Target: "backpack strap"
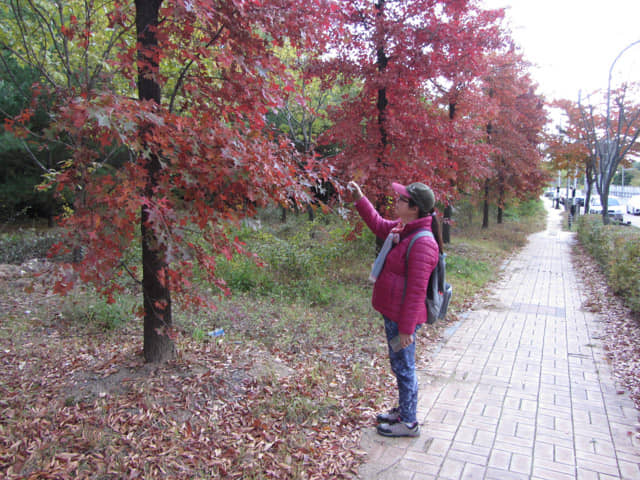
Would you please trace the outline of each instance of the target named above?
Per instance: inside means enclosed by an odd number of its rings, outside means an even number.
[[[425,237],[430,237],[435,238],[432,232],[428,230],[421,230],[413,236],[408,247],[405,258],[405,270],[408,275],[408,269],[409,257],[410,251],[414,243],[418,238]],[[406,293],[407,277],[405,276],[404,280],[403,297],[403,302]]]

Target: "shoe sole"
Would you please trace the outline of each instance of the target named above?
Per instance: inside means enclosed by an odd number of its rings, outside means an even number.
[[[400,434],[392,432],[389,432],[376,428],[377,433],[382,436],[387,437],[412,437],[412,438],[421,436],[420,435],[420,431],[418,430],[414,432],[412,431],[408,432],[405,434]]]

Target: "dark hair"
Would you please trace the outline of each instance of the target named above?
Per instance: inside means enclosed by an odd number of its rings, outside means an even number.
[[[430,212],[426,212],[419,207],[414,200],[410,197],[409,196],[408,202],[408,206],[411,207],[417,207],[418,209],[418,218],[423,218],[433,213],[434,209],[433,208]]]
[[[422,218],[428,216],[430,213],[422,211],[419,207],[413,199],[414,198],[409,197],[408,200],[408,205],[410,208],[414,207],[418,207],[418,218]]]
[[[443,244],[441,228],[434,208],[429,212],[425,212],[419,209],[418,214],[418,218],[423,218],[432,215],[432,220],[431,229],[435,239],[438,245],[440,253],[443,253]],[[409,198],[408,205],[410,207],[417,207],[417,205],[412,198]]]
[[[435,239],[438,245],[440,253],[443,254],[443,244],[441,228],[440,223],[434,210],[431,212],[432,220],[431,229]]]

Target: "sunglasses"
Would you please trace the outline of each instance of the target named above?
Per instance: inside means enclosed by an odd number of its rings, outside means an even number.
[[[402,202],[409,203],[409,199],[405,197],[401,196],[399,196],[398,198],[397,196],[397,201]]]

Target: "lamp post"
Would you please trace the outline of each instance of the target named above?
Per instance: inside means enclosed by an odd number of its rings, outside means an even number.
[[[634,46],[640,44],[640,40],[636,40],[622,49],[613,61],[610,67],[608,77],[607,97],[606,118],[606,127],[605,131],[607,148],[607,164],[610,160],[610,155],[612,155],[613,145],[611,145],[610,130],[611,123],[610,114],[611,79],[612,80],[613,69],[616,63],[625,52]],[[621,196],[624,197],[624,166],[622,166],[622,179]]]
[[[607,136],[607,141],[609,141],[610,113],[610,104],[611,82],[613,70],[616,63],[625,52],[632,47],[638,44],[640,44],[640,40],[636,40],[621,50],[612,63],[609,72],[608,77],[607,100],[606,120],[607,124],[606,134]]]
[[[606,110],[604,138],[600,140],[594,138],[595,142],[595,146],[599,160],[597,167],[596,179],[598,191],[603,201],[603,206],[607,206],[607,199],[609,194],[610,182],[622,158],[618,158],[621,152],[620,139],[619,135],[612,138],[611,126],[612,122],[611,117],[611,82],[615,65],[625,52],[634,46],[640,44],[640,40],[636,40],[625,47],[620,51],[613,61],[609,69],[607,90],[606,97]],[[603,222],[608,224],[608,217],[603,214]],[[594,128],[594,137],[596,136]],[[634,140],[637,136],[636,132]],[[593,122],[593,115],[591,119]]]

